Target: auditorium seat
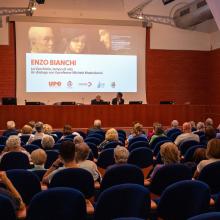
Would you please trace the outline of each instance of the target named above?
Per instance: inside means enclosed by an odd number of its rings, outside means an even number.
[[[7,138],[6,136],[1,136],[0,139],[0,145],[4,145],[5,146]]]
[[[43,140],[41,139],[37,139],[33,141],[30,143],[38,146],[41,147],[42,147],[41,141]]]
[[[10,199],[6,196],[2,194],[0,194],[0,219],[5,220],[17,220],[15,210],[12,204]]]
[[[173,184],[167,187],[161,196],[158,205],[157,210],[158,216],[164,220],[185,220],[190,217],[203,213],[207,212],[209,210],[209,206],[210,198],[209,189],[208,185],[204,183],[199,181],[189,180],[185,180]]]
[[[47,150],[45,151],[47,155],[47,159],[45,164],[45,168],[47,169],[51,167],[52,163],[57,159],[59,155],[58,151],[54,150]]]
[[[33,151],[40,148],[38,145],[32,144],[28,144],[23,146],[27,152],[28,151],[31,155],[32,151]]]
[[[77,190],[72,188],[58,187],[59,188],[54,188],[46,190],[39,193],[33,198],[30,204],[27,214],[27,220],[40,220],[38,219],[47,220],[62,220],[60,219],[71,220],[75,219],[78,220],[86,220],[86,203],[83,194]]]
[[[197,215],[186,220],[219,220],[220,218],[220,212],[208,212],[210,213],[206,213],[198,215]]]
[[[149,148],[149,143],[146,141],[137,141],[133,143],[128,146],[128,150],[131,152],[133,150],[137,148],[144,147],[145,147]]]
[[[156,144],[159,142],[164,141],[169,141],[167,140],[171,141],[170,140],[168,137],[164,136],[162,136],[155,138],[150,144],[150,148],[153,149],[155,149]]]
[[[130,145],[138,141],[144,141],[148,142],[148,139],[144,137],[135,137],[130,140],[129,139],[128,149]]]
[[[184,155],[187,150],[191,147],[194,146],[198,145],[200,144],[196,141],[192,140],[186,140],[180,143],[179,148],[182,156],[183,155]]]

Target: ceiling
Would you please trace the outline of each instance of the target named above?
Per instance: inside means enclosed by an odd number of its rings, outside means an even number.
[[[38,6],[33,16],[61,17],[65,17],[96,18],[122,20],[120,19],[126,20],[130,19],[126,13],[137,5],[147,0],[45,0],[45,4]],[[167,5],[163,5],[162,0],[152,0],[144,9],[144,13],[147,14],[169,16],[171,12],[178,8],[183,6],[188,3],[193,2],[193,0],[175,0]],[[28,7],[29,0],[0,0],[0,7]],[[213,21],[211,27],[209,22],[206,28],[202,27],[201,31],[209,32],[216,31],[216,26],[214,20]]]

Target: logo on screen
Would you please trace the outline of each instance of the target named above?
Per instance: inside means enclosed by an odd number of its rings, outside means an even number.
[[[73,82],[72,81],[68,81],[67,83],[67,87],[70,88],[72,88],[73,84]]]
[[[112,88],[115,88],[116,87],[116,83],[114,82],[112,82],[111,85]]]
[[[105,83],[99,81],[98,85],[97,83],[97,88],[104,88],[105,87]]]
[[[49,86],[50,87],[60,87],[62,83],[59,81],[50,81],[48,82]]]

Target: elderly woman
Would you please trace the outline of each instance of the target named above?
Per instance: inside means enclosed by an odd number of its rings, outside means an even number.
[[[34,135],[31,135],[28,141],[28,144],[31,144],[34,140],[41,139],[42,139],[45,134],[44,135],[43,127],[43,123],[41,122],[37,122],[35,125],[35,129],[36,131]]]
[[[87,170],[92,174],[94,181],[96,181],[100,180],[101,175],[100,174],[95,163],[93,161],[87,160],[88,157],[91,150],[90,149],[87,144],[83,142],[75,145],[76,149],[75,160],[79,167]]]
[[[42,139],[41,142],[42,148],[45,150],[51,150],[53,147],[55,143],[54,138],[52,136],[45,134]]]
[[[129,155],[129,151],[124,147],[118,145],[114,150],[114,155],[115,163],[118,164],[122,164],[127,163],[127,162]]]
[[[44,165],[45,164],[47,159],[47,155],[43,149],[37,149],[33,151],[32,151],[31,155],[31,159],[33,163],[34,167],[35,168],[30,169],[30,171],[39,170],[45,170]]]
[[[22,147],[21,146],[21,142],[20,138],[16,135],[12,135],[7,139],[6,144],[6,145],[1,156],[1,158],[6,154],[10,152],[21,152],[27,155],[30,161],[30,154]]]
[[[197,166],[197,168],[194,174],[194,178],[197,178],[201,172],[204,167],[210,164],[215,162],[220,161],[220,140],[218,139],[211,139],[208,143],[206,153],[207,160],[202,160]]]
[[[118,133],[116,129],[112,128],[108,130],[107,131],[105,135],[105,140],[98,146],[98,150],[101,151],[104,149],[107,144],[113,141],[117,141],[117,142],[119,141],[118,137]]]
[[[156,173],[161,167],[171,164],[175,164],[180,162],[180,153],[178,149],[177,145],[171,142],[167,142],[163,144],[162,144],[160,148],[160,151],[161,159],[163,162],[163,164],[160,164],[156,165],[150,177],[151,178],[147,180],[151,181],[149,180],[152,179]]]
[[[73,140],[73,142],[76,146],[76,144],[80,144],[84,142],[84,140],[82,136],[75,136]]]

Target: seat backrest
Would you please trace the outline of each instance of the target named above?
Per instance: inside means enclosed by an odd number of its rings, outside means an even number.
[[[22,135],[21,134],[20,139],[25,145],[27,143],[30,137],[30,135]]]
[[[142,136],[138,137],[139,136],[136,137],[135,137],[130,140],[129,141],[128,147],[132,144],[138,141],[143,141],[148,142],[148,139],[144,137],[140,137]]]
[[[89,142],[94,143],[97,147],[102,141],[103,140],[96,137],[88,137],[84,140],[86,143]]]
[[[204,183],[199,181],[189,180],[184,180],[186,181],[181,181],[173,184],[166,188],[160,198],[157,210],[159,216],[165,220],[184,220],[195,215],[207,212],[209,208],[210,194],[208,185]]]
[[[38,169],[40,170],[34,170],[30,171],[33,172],[39,179],[39,181],[42,181],[43,177],[47,170],[42,170]]]
[[[189,147],[186,151],[184,155],[184,162],[192,162],[193,160],[194,152],[199,148],[203,148],[203,145],[194,145],[196,146]]]
[[[104,148],[105,149],[115,148],[116,146],[121,145],[119,146],[123,145],[119,142],[117,141],[111,141],[105,145]]]
[[[40,148],[40,147],[34,144],[28,144],[23,146],[27,152],[28,151],[31,155],[32,151],[33,151]]]
[[[182,156],[183,155],[184,155],[187,150],[191,147],[194,146],[198,145],[200,144],[196,141],[192,140],[184,140],[186,141],[182,141],[179,146],[179,148]]]
[[[60,188],[55,188],[40,192],[33,198],[30,204],[27,214],[27,220],[37,220],[41,219],[46,220],[62,220],[60,219],[71,220],[75,219],[78,220],[86,220],[86,207],[85,200],[82,193],[75,189],[62,187],[58,187]]]
[[[8,153],[7,153],[2,157],[0,165],[0,169],[2,170],[19,169],[28,169],[30,167],[29,160],[28,156],[25,154],[21,152],[10,152]]]
[[[47,158],[45,165],[45,167],[47,170],[58,157],[59,155],[58,151],[54,150],[46,150]]]
[[[106,171],[100,186],[100,192],[101,192],[110,187],[116,185],[126,183],[134,183],[142,185],[144,185],[144,177],[142,172],[141,169],[134,165],[130,164],[123,164],[117,165],[115,164]]]
[[[6,143],[6,141],[8,137],[4,136],[1,136],[0,139],[0,143],[1,145],[5,145]]]
[[[97,158],[98,158],[98,150],[97,146],[93,143],[89,142],[86,142],[89,147],[90,148],[92,152],[94,157]]]
[[[220,162],[214,162],[204,167],[201,171],[201,172],[198,177],[198,180],[202,181],[209,185],[210,189],[212,194],[220,192]]]
[[[30,143],[36,145],[40,147],[42,147],[41,141],[43,140],[41,139],[38,139],[34,140]]]
[[[175,141],[176,138],[181,134],[183,133],[181,131],[177,131],[173,133],[170,135],[171,140],[174,141]]]
[[[54,131],[51,133],[57,135],[58,139],[59,139],[63,136],[63,132],[59,131]]]
[[[165,188],[174,183],[183,180],[188,180],[192,178],[192,174],[190,168],[182,164],[172,164],[170,165],[166,165],[162,167],[156,172],[151,181],[150,187],[150,191],[157,195],[161,195],[161,194],[165,189]]]
[[[57,187],[69,187],[74,188],[78,190],[83,193],[86,198],[89,198],[93,196],[94,192],[94,180],[90,172],[84,169],[80,168],[67,168],[69,169],[65,169],[61,170],[54,175],[49,185],[50,188]]]
[[[144,220],[144,219],[132,217],[124,217],[120,218],[115,218],[112,220]]]
[[[95,215],[95,220],[111,220],[115,218],[122,217],[131,217],[129,216],[137,217],[145,219],[148,217],[150,208],[150,199],[149,190],[143,186],[136,184],[120,184],[122,185],[117,185],[110,188],[101,193],[98,199],[96,204]]]
[[[102,134],[94,132],[90,132],[87,137],[88,138],[94,137],[100,139],[102,142],[105,138],[106,137]]]
[[[97,162],[97,166],[101,168],[105,169],[109,166],[114,164],[115,163],[114,156],[114,149],[108,149],[101,151],[101,153],[99,155]]]
[[[156,156],[160,151],[160,149],[161,145],[167,142],[172,142],[168,139],[163,139],[165,140],[162,140],[156,143],[156,144],[152,150],[153,150],[153,155]]]
[[[0,194],[0,219],[5,220],[14,220],[18,219],[16,217],[15,210],[10,200],[7,196]]]
[[[198,215],[197,215],[188,219],[189,220],[219,220],[220,218],[220,212],[208,212],[210,213],[206,213]]]
[[[128,158],[128,162],[129,164],[133,164],[141,168],[145,168],[153,164],[153,154],[151,150],[145,147],[140,147],[142,148],[138,148],[131,151]]]
[[[20,170],[14,169],[16,170],[8,170],[6,173],[8,177],[11,181],[20,194],[26,205],[27,205],[31,202],[30,201],[34,195],[41,191],[41,187],[40,182],[36,175],[30,171],[24,170]]]
[[[126,138],[126,132],[125,131],[121,129],[117,129],[117,131],[119,136],[123,136],[124,138],[125,140]]]
[[[165,136],[160,136],[156,138],[150,143],[150,148],[153,149],[155,149],[156,144],[159,142],[169,140],[169,141],[171,140],[167,137]]]
[[[149,144],[148,141],[137,141],[128,146],[128,150],[131,152],[133,150],[137,148],[144,147],[145,147],[149,148]]]
[[[181,130],[177,128],[173,128],[171,129],[166,133],[167,137],[170,137],[171,139],[171,135],[177,132],[181,132]]]

